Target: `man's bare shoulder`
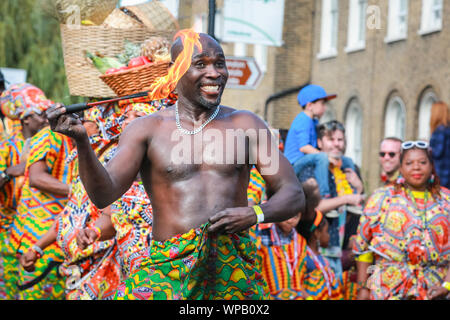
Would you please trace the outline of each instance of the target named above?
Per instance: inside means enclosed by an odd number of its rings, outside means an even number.
[[[223,113],[224,117],[230,117],[232,121],[233,121],[237,124],[241,125],[244,127],[265,127],[265,122],[261,117],[254,113],[248,110],[240,110],[226,106],[221,106]]]

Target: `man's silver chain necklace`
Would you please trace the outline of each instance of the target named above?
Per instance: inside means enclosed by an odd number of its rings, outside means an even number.
[[[202,131],[204,127],[216,117],[220,110],[220,105],[218,106],[217,107],[215,111],[202,125],[194,130],[187,130],[181,127],[180,119],[178,109],[178,105],[176,102],[175,107],[176,125],[177,127],[183,134],[194,135]]]

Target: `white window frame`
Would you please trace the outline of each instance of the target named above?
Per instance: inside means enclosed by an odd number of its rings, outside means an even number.
[[[407,39],[408,31],[409,0],[389,0],[388,17],[387,35],[384,39],[385,43],[389,43]],[[401,3],[404,1],[405,7],[403,11],[401,9]],[[404,20],[404,26],[400,25],[400,20]],[[403,26],[404,30],[398,30]]]
[[[203,33],[207,32],[207,23],[208,25],[207,18],[207,14],[205,13],[194,14],[194,19],[193,30],[198,33]]]
[[[347,45],[344,51],[348,53],[358,51],[365,49],[366,27],[366,12],[368,4],[368,0],[349,0],[349,15],[348,22]]]
[[[360,105],[356,99],[352,99],[349,104],[346,113],[345,117],[346,139],[346,156],[350,157],[360,168],[362,164],[362,137],[363,133],[362,129],[363,119],[362,109]]]
[[[325,59],[335,57],[337,56],[338,37],[339,15],[339,0],[322,0],[321,30],[320,41],[320,51],[316,58],[321,59]]]
[[[436,94],[431,90],[426,91],[421,98],[419,107],[418,120],[418,138],[427,140],[431,137],[430,128],[430,124],[431,110],[433,103],[437,102],[438,98]]]
[[[386,109],[385,120],[385,137],[393,136],[404,140],[405,136],[406,122],[406,108],[404,103],[402,99],[398,96],[394,96],[394,97],[390,99]]]
[[[267,69],[268,53],[268,48],[266,45],[258,44],[254,44],[253,48],[254,50],[253,55],[262,73],[266,73]]]
[[[424,35],[436,32],[442,30],[443,22],[444,0],[422,0],[422,8],[421,21],[420,28],[418,32],[419,35]],[[437,14],[440,14],[440,19],[436,21],[433,17]]]

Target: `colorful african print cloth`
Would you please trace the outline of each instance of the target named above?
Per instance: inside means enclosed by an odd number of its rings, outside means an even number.
[[[145,257],[142,251],[148,249],[150,246],[152,234],[152,222],[153,220],[151,204],[141,181],[135,181],[129,190],[118,200],[111,206],[111,220],[116,231],[116,235],[120,256],[122,271],[124,277],[128,277],[141,262]]]
[[[78,174],[78,162],[75,149],[68,160],[74,163],[74,176],[76,177],[72,183],[71,193],[67,204],[56,220],[57,242],[64,252],[65,258],[64,262],[59,268],[60,273],[66,277],[66,300],[108,300],[112,299],[121,280],[119,257],[115,239],[103,241],[97,241],[82,251],[78,246],[76,240],[76,236],[79,229],[94,227],[96,222],[101,215],[100,211],[90,200]],[[116,141],[106,146],[97,143],[96,139],[90,139],[91,146],[98,146],[96,151],[105,150],[99,157],[100,162],[104,164],[112,157],[117,147]]]
[[[307,247],[307,253],[305,259],[306,269],[306,273],[302,283],[302,285],[306,292],[316,300],[343,300],[343,294],[341,284],[339,280],[335,275],[333,270],[326,259],[320,255],[313,252],[311,248]]]
[[[354,251],[358,256],[372,251],[375,260],[374,265],[370,269],[372,273],[368,280],[367,285],[370,290],[370,298],[375,300],[400,299],[427,299],[426,292],[432,286],[441,285],[448,269],[450,254],[449,229],[450,225],[449,215],[450,211],[450,191],[442,186],[439,198],[433,198],[428,191],[426,197],[424,192],[412,194],[402,187],[397,191],[394,186],[386,186],[375,191],[368,200],[358,230],[354,245]]]
[[[14,299],[17,293],[15,289],[15,283],[17,280],[17,272],[13,271],[15,265],[11,265],[11,261],[15,259],[15,254],[7,250],[9,238],[9,231],[16,213],[17,204],[20,198],[21,190],[24,180],[24,176],[19,177],[14,177],[0,189],[0,299]],[[3,141],[0,145],[0,171],[4,171],[9,167],[17,165],[22,161],[26,161],[26,156],[21,157],[23,148],[25,143],[25,139],[19,130],[14,135]]]
[[[236,234],[216,235],[207,233],[208,223],[198,228],[192,229],[187,233],[178,235],[166,241],[153,241],[148,251],[148,258],[143,261],[140,266],[118,289],[116,299],[143,299],[158,300],[189,299],[210,300],[263,299],[268,297],[267,285],[255,266],[256,248],[247,231]]]
[[[66,184],[71,184],[73,170],[72,165],[66,165],[65,160],[71,152],[74,146],[69,138],[54,132],[48,126],[40,131],[31,139],[30,148],[25,174],[25,181],[15,217],[11,229],[9,249],[12,254],[18,253],[22,254],[26,251],[49,230],[58,214],[62,211],[67,202],[67,197],[52,195],[29,186],[28,171],[29,166],[38,161],[43,160],[49,174]],[[19,268],[19,281],[20,299],[60,299],[64,297],[64,284],[56,268],[63,260],[63,254],[59,245],[53,244],[46,248],[44,256],[37,260],[35,272],[27,272],[23,269]]]
[[[356,279],[356,269],[357,268],[353,267],[350,269],[342,272],[342,287],[343,299],[346,300],[357,300],[358,286]]]
[[[7,139],[11,136],[15,134],[17,132],[22,130],[22,128],[20,120],[13,120],[7,117],[6,117],[1,121],[0,126],[2,131],[0,137],[0,138]]]
[[[258,255],[262,260],[261,265],[262,275],[268,285],[271,297],[277,300],[302,300],[306,299],[305,292],[302,288],[302,284],[306,269],[305,259],[306,253],[306,240],[293,229],[288,236],[284,235],[275,224],[259,224],[257,230],[257,238],[261,241],[257,241],[258,249]]]
[[[0,233],[9,230],[13,218],[16,212],[17,205],[20,198],[22,188],[24,181],[24,176],[19,177],[13,177],[8,183],[7,181],[0,190]],[[15,166],[26,160],[26,155],[21,155],[26,141],[20,131],[17,131],[14,135],[3,141],[0,145],[0,171],[4,171],[9,167]]]
[[[40,114],[48,108],[53,102],[47,99],[43,91],[35,86],[28,83],[22,83],[20,84],[14,84],[2,93],[0,97],[0,104],[2,113],[10,119],[22,119],[28,116],[32,113]]]
[[[249,184],[247,190],[247,195],[248,201],[252,201],[255,204],[259,204],[264,200],[265,196],[265,182],[263,178],[255,167],[253,167],[250,172]]]

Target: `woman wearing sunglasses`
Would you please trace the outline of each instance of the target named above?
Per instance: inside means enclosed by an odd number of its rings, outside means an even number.
[[[389,299],[399,300],[414,299],[421,300],[445,298],[449,296],[450,284],[449,262],[450,256],[449,229],[450,191],[440,186],[430,154],[428,143],[423,141],[407,141],[402,144],[400,159],[400,174],[395,183],[376,190],[371,196],[361,218],[353,249],[357,257],[358,281],[358,299],[384,300]]]

